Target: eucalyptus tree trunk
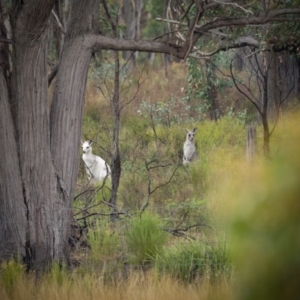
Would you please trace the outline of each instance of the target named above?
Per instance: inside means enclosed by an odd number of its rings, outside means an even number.
[[[0,174],[0,226],[0,260],[20,256],[30,269],[45,269],[54,261],[68,261],[68,243],[72,204],[79,163],[79,149],[84,98],[88,67],[93,50],[85,44],[82,34],[92,31],[92,22],[94,14],[98,15],[99,1],[74,1],[73,6],[72,17],[65,41],[54,90],[54,95],[50,111],[48,96],[47,65],[47,30],[48,20],[55,1],[30,1],[24,6],[16,4],[14,8],[13,25],[13,55],[12,60],[13,70],[11,80],[11,94],[10,96],[4,69],[0,67],[0,103],[1,113],[0,140],[6,147],[1,147]]]
[[[133,39],[138,40],[140,37],[140,29],[141,13],[143,6],[143,0],[124,0],[124,3],[122,11],[123,18],[125,22],[126,26],[126,28],[124,36],[125,39]],[[130,51],[124,51],[123,55],[125,60],[130,60],[131,64],[135,65],[136,54],[134,52]]]
[[[269,98],[269,93],[268,95],[269,90],[268,85],[269,81],[270,69],[269,70],[270,62],[270,58],[268,54],[264,52],[263,55],[263,72],[261,73],[262,81],[261,87],[260,90],[261,96],[260,94],[261,102],[261,110],[260,115],[263,127],[264,138],[263,141],[263,147],[265,159],[270,157],[270,135],[269,120],[268,116]]]
[[[29,267],[43,269],[51,262],[52,258],[65,259],[67,249],[61,246],[61,230],[58,220],[63,217],[56,213],[64,199],[57,178],[52,162],[50,150],[49,115],[47,72],[47,39],[46,30],[49,16],[53,5],[51,1],[44,3],[42,8],[38,5],[39,1],[32,1],[26,5],[14,7],[16,11],[13,27],[13,50],[12,63],[14,67],[11,80],[11,100],[10,104],[14,126],[9,126],[16,130],[8,137],[16,139],[10,142],[9,155],[4,155],[5,159],[12,159],[14,167],[12,177],[6,186],[11,194],[13,189],[20,192],[12,197],[5,197],[4,202],[9,201],[11,205],[19,217],[10,219],[9,213],[3,216],[3,222],[7,232],[14,231],[14,235],[22,242],[22,247],[14,248],[11,254],[20,254]],[[1,258],[5,257],[4,253],[10,245],[9,241],[2,240],[2,249]],[[2,173],[7,173],[9,167],[1,169],[1,179],[6,176]],[[16,228],[16,224],[20,222],[20,226]]]
[[[83,36],[85,33],[93,31],[93,22],[95,18],[99,13],[99,0],[95,1],[74,1],[71,13],[71,18],[65,38],[55,85],[50,115],[51,149],[51,154],[54,167],[55,167],[57,179],[60,184],[59,188],[63,196],[63,201],[61,206],[65,224],[60,223],[62,237],[66,244],[64,248],[66,251],[70,226],[74,191],[79,167],[79,153],[83,113],[84,99],[88,70],[93,51],[91,47],[87,47],[85,38]]]
[[[111,102],[113,114],[114,121],[113,138],[113,146],[112,161],[111,165],[112,169],[112,187],[110,203],[115,206],[116,205],[119,183],[121,175],[121,164],[119,144],[119,140],[120,118],[120,90],[119,92],[120,86],[120,66],[118,54],[116,50],[114,54],[115,56],[115,72],[114,87],[114,91],[113,98]]]

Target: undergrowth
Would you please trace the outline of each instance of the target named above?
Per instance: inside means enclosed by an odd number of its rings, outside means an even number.
[[[256,299],[247,286],[264,291],[263,284],[256,285],[256,275],[270,287],[274,282],[286,284],[285,278],[270,283],[266,278],[273,275],[261,267],[265,263],[276,266],[276,276],[283,270],[297,279],[297,270],[281,268],[280,259],[286,255],[292,259],[281,260],[290,267],[297,258],[294,251],[290,251],[286,245],[299,249],[297,242],[291,243],[284,238],[286,231],[277,229],[289,223],[289,217],[281,218],[279,211],[285,212],[283,201],[288,194],[280,193],[276,195],[271,192],[280,183],[284,182],[282,174],[288,178],[290,173],[297,184],[298,174],[291,166],[290,160],[277,161],[287,131],[299,125],[289,125],[283,121],[272,137],[272,155],[274,162],[261,162],[259,151],[262,139],[261,125],[257,127],[258,132],[257,157],[253,164],[245,164],[245,119],[242,114],[238,116],[229,113],[217,122],[190,115],[188,104],[184,102],[179,88],[183,83],[181,75],[172,74],[172,80],[160,79],[159,74],[151,82],[148,72],[141,75],[146,82],[145,89],[138,90],[137,99],[124,108],[120,129],[120,150],[122,170],[117,202],[117,207],[113,208],[117,216],[113,219],[111,214],[112,208],[109,204],[110,186],[92,188],[87,184],[83,163],[79,173],[76,199],[74,203],[74,222],[81,231],[78,243],[71,253],[72,262],[77,260],[77,266],[70,269],[55,264],[49,275],[38,279],[40,283],[37,289],[34,273],[24,277],[24,271],[20,264],[10,263],[1,267],[0,299],[58,299],[184,299],[233,299],[235,292],[243,299]],[[88,89],[86,111],[83,122],[83,135],[85,139],[94,139],[93,151],[110,163],[113,146],[112,137],[112,121],[109,99],[96,90]],[[200,158],[186,167],[182,166],[182,149],[185,138],[185,130],[197,127],[195,143]],[[296,240],[292,226],[286,226],[289,236]],[[133,92],[122,95],[123,103],[129,100]],[[269,170],[271,164],[271,171],[264,176],[258,175],[262,170]],[[267,222],[274,225],[271,231],[264,229]],[[273,211],[272,201],[273,197],[277,205],[280,209]],[[293,218],[291,223],[297,228],[298,222]],[[261,274],[255,273],[257,263]],[[277,251],[277,241],[283,245]],[[264,253],[272,255],[271,262]],[[291,201],[297,213],[297,204]],[[290,287],[296,289],[292,279]],[[260,229],[264,235],[258,238]],[[277,223],[274,216],[283,222]],[[292,212],[288,209],[286,216]],[[23,298],[22,290],[26,288]]]

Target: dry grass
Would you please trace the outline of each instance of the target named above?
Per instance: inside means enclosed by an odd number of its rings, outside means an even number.
[[[135,272],[125,281],[123,280],[109,284],[105,284],[101,276],[91,275],[78,275],[72,274],[66,277],[66,275],[59,281],[54,278],[47,275],[37,281],[33,276],[19,277],[15,279],[12,285],[7,289],[7,283],[2,281],[0,285],[0,299],[4,300],[9,299],[27,300],[32,299],[46,300],[67,299],[77,300],[94,299],[116,300],[118,299],[127,300],[152,300],[156,299],[173,300],[190,299],[188,300],[199,299],[232,299],[232,292],[227,280],[224,278],[212,284],[209,280],[204,280],[196,284],[185,284],[166,276],[157,277],[153,272],[149,273]]]

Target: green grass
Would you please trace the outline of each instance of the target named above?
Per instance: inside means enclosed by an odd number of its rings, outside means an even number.
[[[204,237],[194,240],[177,242],[166,250],[163,255],[157,257],[156,264],[156,268],[160,271],[182,281],[188,282],[192,282],[200,278],[206,277],[211,278],[215,278],[222,275],[230,274],[231,266],[227,246],[225,241],[221,239],[210,240]]]
[[[156,256],[162,253],[163,249],[167,242],[167,233],[163,229],[163,223],[158,215],[153,215],[147,212],[140,215],[135,217],[130,220],[128,228],[125,238],[126,243],[130,262],[137,265],[142,265],[149,262],[153,261]]]
[[[163,281],[172,289],[178,283],[189,283],[191,287],[204,282],[218,290],[217,285],[222,285],[221,293],[210,299],[233,299],[225,286],[230,287],[232,274],[238,284],[241,299],[260,299],[259,290],[266,295],[272,290],[272,284],[280,287],[281,283],[292,291],[295,287],[294,278],[298,278],[293,265],[298,266],[298,238],[295,232],[299,232],[298,219],[298,204],[293,197],[300,194],[296,188],[300,177],[297,167],[299,151],[284,154],[281,150],[294,148],[299,137],[296,133],[291,144],[284,139],[298,127],[298,117],[293,118],[294,125],[287,125],[286,118],[282,119],[271,138],[271,150],[272,162],[262,162],[262,126],[257,126],[257,160],[251,165],[245,162],[246,130],[242,119],[229,114],[216,122],[206,120],[196,123],[183,109],[188,107],[165,106],[163,102],[180,96],[175,90],[179,85],[168,91],[170,83],[164,78],[157,88],[152,81],[138,92],[139,97],[125,109],[120,128],[120,144],[122,171],[117,206],[127,214],[112,224],[104,213],[91,223],[88,239],[90,248],[82,265],[96,272],[103,282],[115,282],[120,279],[130,278],[129,283],[123,283],[123,293],[128,284],[134,287],[134,294],[139,295],[138,277],[147,276],[138,271],[140,265],[147,266],[147,272],[153,272],[150,282],[162,289],[156,280]],[[94,151],[109,162],[109,152],[112,148],[112,120],[109,103],[90,95],[83,126],[84,135],[99,137]],[[182,167],[182,149],[185,138],[185,130],[194,127],[198,129],[194,138],[200,158],[188,167]],[[191,238],[184,239],[167,234],[162,228],[181,229]],[[169,122],[164,119],[170,108],[178,116],[186,116]],[[149,205],[140,218],[140,210],[149,195]],[[145,98],[154,110],[149,115],[145,109]],[[100,202],[107,196],[99,194],[91,201]],[[86,199],[77,199],[84,208]],[[192,227],[186,233],[184,229],[197,224],[205,225]],[[152,297],[157,295],[152,290],[153,286],[149,286]],[[109,209],[101,207],[102,212],[107,213]],[[84,183],[84,174],[79,180]],[[268,270],[274,270],[274,277]],[[98,207],[90,211],[98,212]],[[173,293],[171,299],[177,299]],[[124,100],[129,96],[124,93]],[[172,175],[172,180],[165,184]],[[285,281],[291,279],[290,285]]]

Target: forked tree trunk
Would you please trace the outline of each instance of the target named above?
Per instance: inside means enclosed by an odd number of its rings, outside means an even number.
[[[10,97],[2,65],[0,71],[0,100],[1,116],[0,139],[4,144],[0,151],[3,158],[0,163],[0,207],[1,211],[0,224],[1,228],[0,239],[0,260],[19,255],[29,267],[39,270],[45,269],[54,261],[68,261],[68,241],[71,217],[71,210],[79,163],[79,154],[84,98],[88,69],[92,53],[103,48],[110,48],[135,50],[137,42],[114,43],[114,40],[98,35],[93,29],[93,22],[99,15],[99,0],[81,1],[74,1],[67,33],[66,33],[54,89],[54,94],[50,109],[48,97],[47,66],[47,29],[49,16],[55,0],[49,1],[33,0],[23,5],[15,1],[12,9],[13,31],[13,57],[12,96]],[[148,42],[140,44],[146,51],[167,52],[171,53],[172,49],[164,44],[156,43],[152,46]]]
[[[99,1],[74,1],[70,30],[67,34],[57,77],[51,111],[51,118],[48,97],[47,66],[47,24],[54,1],[42,2],[36,0],[15,8],[16,14],[13,29],[14,36],[13,57],[12,94],[9,107],[9,95],[2,67],[0,71],[0,109],[5,118],[1,118],[0,138],[5,144],[0,151],[1,156],[0,169],[0,207],[1,211],[0,260],[19,255],[30,268],[45,269],[54,261],[68,261],[68,241],[73,197],[79,163],[79,151],[85,87],[92,50],[81,36],[87,32],[92,32],[92,22],[94,13],[98,15]]]

